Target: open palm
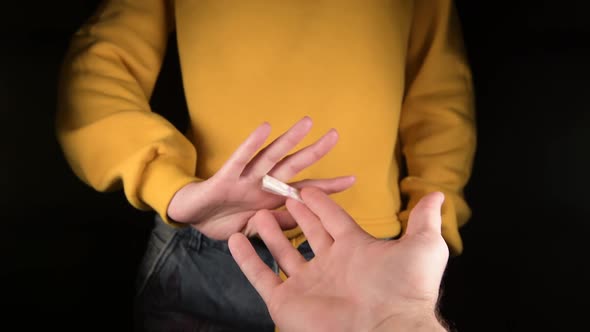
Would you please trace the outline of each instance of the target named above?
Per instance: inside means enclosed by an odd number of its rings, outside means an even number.
[[[239,266],[267,304],[271,316],[282,332],[297,331],[356,331],[389,330],[383,327],[392,320],[397,324],[409,315],[431,313],[433,318],[441,280],[448,257],[448,250],[440,231],[441,224],[440,209],[443,199],[442,193],[432,193],[422,198],[411,214],[407,231],[401,239],[388,241],[377,239],[362,230],[348,214],[319,190],[305,187],[301,192],[305,205],[293,200],[287,200],[287,206],[306,236],[316,256],[308,263],[283,235],[272,215],[267,211],[262,210],[255,215],[252,222],[258,225],[259,234],[288,277],[284,282],[261,261],[249,242],[240,234],[233,235],[229,242],[231,252]],[[441,331],[439,327],[428,331]]]
[[[287,155],[310,131],[312,124],[311,118],[304,117],[282,135],[257,153],[270,134],[270,125],[265,123],[258,127],[236,150],[217,173],[207,180],[188,184],[176,193],[168,207],[168,216],[178,222],[191,224],[208,237],[224,240],[234,233],[241,232],[249,236],[255,235],[256,230],[253,224],[248,222],[259,209],[270,209],[283,228],[291,228],[297,225],[294,220],[286,210],[275,210],[285,204],[285,198],[261,190],[261,182],[264,175],[268,174],[284,182],[288,181],[298,173],[318,161],[332,149],[337,142],[338,136],[335,130],[331,130],[313,144],[291,154]],[[297,188],[308,186],[318,187],[328,194],[342,191],[350,187],[354,182],[354,177],[347,176],[328,179],[313,179],[290,183]]]

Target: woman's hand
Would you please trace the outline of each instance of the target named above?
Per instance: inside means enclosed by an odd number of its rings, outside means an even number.
[[[317,162],[334,147],[338,139],[338,133],[332,129],[314,143],[290,155],[286,156],[309,132],[313,123],[310,118],[304,117],[287,131],[262,150],[256,154],[270,134],[270,126],[267,122],[260,126],[244,141],[215,175],[205,181],[188,184],[177,192],[169,205],[168,216],[176,222],[191,224],[208,237],[225,241],[232,233],[241,232],[248,236],[253,236],[256,232],[254,225],[247,221],[260,209],[270,209],[283,229],[293,228],[297,224],[286,210],[274,210],[285,204],[285,198],[261,190],[261,182],[264,175],[268,174],[285,183],[301,171]],[[312,186],[322,189],[327,194],[341,192],[354,184],[354,177],[347,176],[328,179],[305,180],[289,184],[296,188]]]

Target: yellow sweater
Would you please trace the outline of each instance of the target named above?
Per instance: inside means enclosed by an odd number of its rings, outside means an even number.
[[[359,223],[365,230],[378,237],[396,236],[403,230],[411,209],[425,193],[437,190],[447,194],[443,209],[443,234],[455,255],[463,251],[459,228],[471,215],[463,196],[463,189],[470,175],[476,142],[470,72],[463,49],[461,32],[451,0],[380,1],[340,0],[231,1],[227,0],[121,0],[105,2],[97,12],[73,37],[61,73],[56,135],[75,174],[96,190],[105,191],[122,187],[130,203],[138,209],[153,209],[167,220],[167,207],[175,192],[187,183],[212,176],[251,131],[265,120],[274,127],[269,142],[306,114],[314,120],[314,129],[299,147],[309,144],[331,128],[338,129],[340,141],[333,151],[318,163],[302,172],[294,180],[355,174],[357,182],[351,189],[333,196]],[[150,99],[166,50],[168,38],[176,31],[185,94],[190,116],[189,131],[183,133],[150,109]],[[296,236],[296,244],[304,238]]]

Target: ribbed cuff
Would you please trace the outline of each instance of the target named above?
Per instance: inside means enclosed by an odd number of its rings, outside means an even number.
[[[176,226],[180,225],[169,218],[167,212],[169,204],[176,192],[189,183],[194,182],[203,181],[193,175],[194,171],[187,169],[178,163],[168,158],[160,157],[149,164],[144,171],[143,176],[143,182],[139,188],[139,197],[141,201],[157,212],[166,223]]]

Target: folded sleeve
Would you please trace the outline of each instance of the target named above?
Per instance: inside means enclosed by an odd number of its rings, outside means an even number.
[[[461,29],[453,1],[449,0],[416,0],[407,56],[406,89],[400,121],[400,137],[403,157],[406,167],[407,175],[401,179],[400,188],[408,203],[399,216],[405,230],[411,210],[424,195],[433,191],[442,191],[445,195],[445,201],[442,208],[443,225],[442,232],[452,254],[457,255],[463,251],[463,243],[458,229],[470,219],[471,211],[463,192],[471,174],[476,145],[476,134],[474,104],[471,74],[463,43]]]
[[[65,157],[75,174],[86,183],[98,191],[107,191],[123,189],[128,200],[134,207],[144,210],[153,209],[169,222],[166,212],[169,202],[177,190],[192,181],[200,181],[194,176],[197,155],[193,144],[168,121],[151,110],[149,101],[166,52],[167,42],[174,25],[172,8],[166,0],[112,0],[103,2],[92,16],[78,30],[71,38],[59,75],[59,82],[56,127],[57,138]]]

